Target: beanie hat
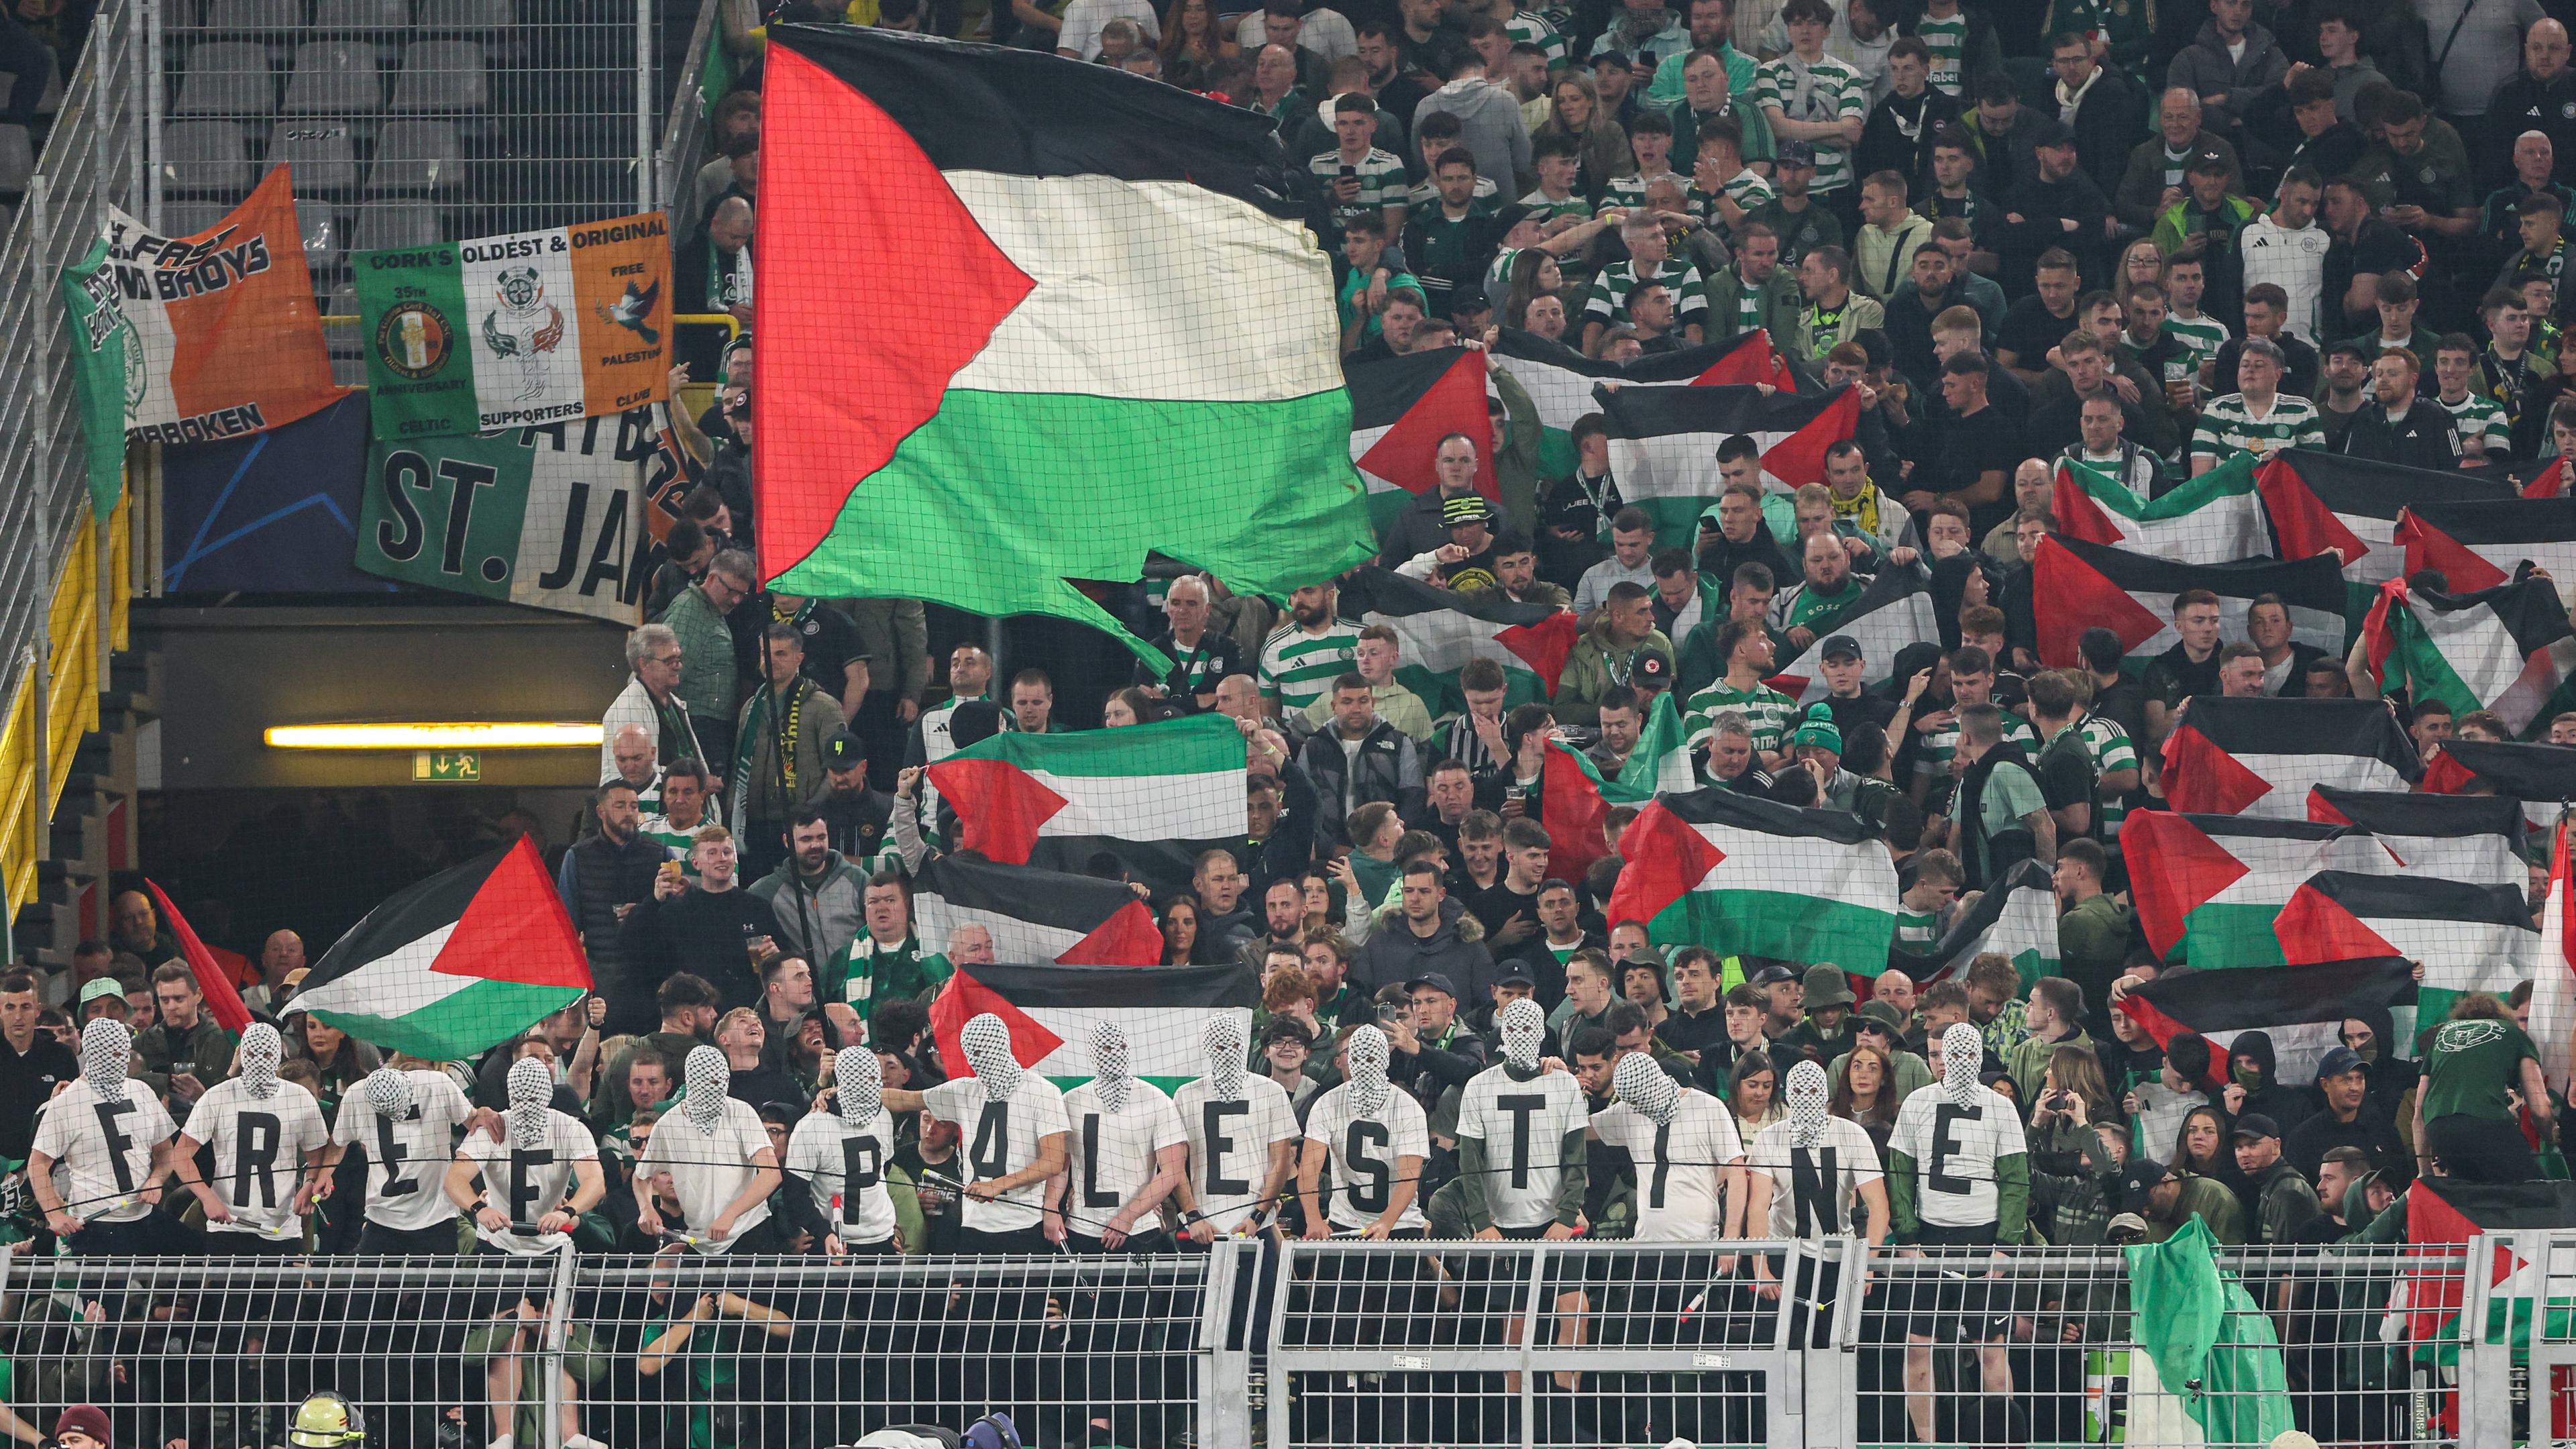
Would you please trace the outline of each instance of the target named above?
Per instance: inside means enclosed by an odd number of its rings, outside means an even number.
[[[57,1440],[65,1434],[76,1432],[86,1435],[105,1445],[111,1443],[111,1425],[107,1413],[96,1405],[80,1404],[67,1408],[58,1419],[54,1433]]]
[[[1791,741],[1793,747],[1811,745],[1819,746],[1839,755],[1844,751],[1841,733],[1833,718],[1830,706],[1819,702],[1809,708],[1805,719],[1794,732]]]

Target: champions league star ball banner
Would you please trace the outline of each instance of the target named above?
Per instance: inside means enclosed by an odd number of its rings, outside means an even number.
[[[667,398],[670,251],[665,216],[654,212],[593,223],[418,247],[354,252],[353,257],[376,438],[387,440],[494,431],[620,413]]]
[[[90,426],[94,496],[102,512],[114,502],[107,426],[119,418],[128,440],[196,444],[252,434],[306,417],[339,400],[298,228],[288,170],[272,169],[239,207],[213,227],[189,236],[165,237],[111,206],[102,244],[65,276],[65,300],[77,345],[84,423]],[[108,387],[110,363],[121,379],[121,404]]]

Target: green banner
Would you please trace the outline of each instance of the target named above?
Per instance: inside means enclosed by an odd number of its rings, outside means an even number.
[[[626,414],[496,434],[375,442],[370,451],[355,563],[360,570],[400,582],[632,624],[655,550],[641,505],[649,471],[667,466],[655,446],[654,412],[647,407]]]
[[[132,346],[133,330],[121,311],[114,274],[105,268],[109,246],[102,237],[81,260],[64,268],[59,282],[67,317],[75,396],[79,409],[83,451],[94,518],[102,523],[113,513],[122,492],[129,367],[140,368],[140,352]]]
[[[370,406],[374,435],[382,439],[477,432],[477,406],[472,355],[459,331],[469,320],[454,245],[440,245],[399,251],[360,253],[353,261],[371,393]]]

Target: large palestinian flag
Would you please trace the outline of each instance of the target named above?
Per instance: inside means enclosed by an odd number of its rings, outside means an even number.
[[[2311,877],[2291,896],[2273,927],[2287,962],[2297,965],[2367,956],[2397,955],[2425,966],[2417,1002],[2419,1022],[2440,1021],[2460,995],[2478,990],[2502,994],[2530,975],[2541,943],[2520,885],[2481,884],[2411,875],[2370,875],[2328,870]]]
[[[2088,628],[2108,627],[2121,638],[2123,655],[2137,667],[2178,642],[2171,623],[2174,597],[2190,589],[2207,588],[2220,598],[2223,639],[2244,638],[2246,613],[2255,597],[2277,593],[2291,612],[2294,641],[2308,643],[2339,657],[2345,648],[2345,600],[2342,579],[2331,557],[2279,561],[2254,560],[2212,565],[2188,565],[2064,537],[2052,537],[2042,544],[2032,564],[2036,599],[2047,601],[2037,617],[2038,651],[2048,667],[2071,667],[2081,662],[2077,643]]]
[[[1597,396],[1608,425],[1612,469],[1625,501],[1655,517],[1658,546],[1693,548],[1698,517],[1724,492],[1716,451],[1730,437],[1743,433],[1756,439],[1770,483],[1780,489],[1824,480],[1825,448],[1854,435],[1859,415],[1857,396],[1847,387],[1818,395],[1783,392],[1768,394],[1749,386],[1600,389]]]
[[[1014,1054],[1022,1065],[1068,1088],[1093,1077],[1093,1030],[1104,1021],[1120,1027],[1128,1043],[1130,1072],[1168,1091],[1206,1074],[1205,1033],[1210,1022],[1222,1014],[1235,1014],[1248,1030],[1261,999],[1257,972],[1238,964],[1127,969],[1003,964],[961,967],[941,989],[931,1006],[931,1024],[944,1061],[965,1061],[958,1033],[976,1015],[991,1012],[1011,1028]]]
[[[1642,806],[1657,795],[1687,793],[1697,787],[1698,779],[1671,691],[1658,692],[1641,728],[1639,741],[1616,778],[1605,778],[1592,758],[1561,740],[1550,740],[1542,768],[1542,820],[1550,836],[1550,874],[1579,881],[1592,864],[1608,854],[1606,822],[1609,811],[1619,805]]]
[[[2423,790],[2454,795],[2478,787],[2520,802],[2529,829],[2554,827],[2564,809],[2576,799],[2576,750],[2539,743],[2469,741],[2454,738],[2445,742],[2424,776]]]
[[[1493,466],[1485,355],[1480,349],[1449,347],[1351,366],[1345,370],[1351,406],[1350,456],[1366,483],[1371,524],[1381,533],[1416,497],[1437,488],[1436,449],[1440,438],[1462,432],[1477,442],[1476,490],[1490,501],[1500,502]]]
[[[2190,1031],[2207,1038],[2213,1047],[2213,1071],[2225,1071],[2225,1050],[2243,1031],[2260,1030],[2269,1033],[2277,1054],[2276,1081],[2309,1084],[2324,1054],[2340,1043],[2341,1021],[2360,1007],[2395,1008],[2414,990],[2411,963],[2396,956],[2223,971],[2198,970],[2164,975],[2126,993],[2117,1005],[2163,1047],[2177,1032]]]
[[[1892,954],[1891,964],[1907,973],[1919,988],[1940,980],[1965,980],[1966,971],[1980,954],[2001,954],[2015,963],[2025,990],[2040,977],[2059,974],[2058,901],[2053,889],[2050,868],[2035,861],[2018,862],[2001,881],[1979,894],[1928,951],[1918,955],[1899,950]]]
[[[2499,797],[2349,789],[2320,785],[2310,792],[2307,817],[2311,822],[2358,828],[2372,835],[2388,852],[2399,871],[2416,870],[2448,879],[2509,884],[2523,879],[2522,818],[2517,802]]]
[[[913,912],[917,931],[927,950],[944,950],[953,929],[974,923],[990,929],[999,960],[1132,967],[1159,964],[1164,943],[1151,907],[1124,882],[1022,865],[1001,864],[954,853],[934,857],[914,878]]]
[[[2424,569],[2440,570],[2453,593],[2469,593],[2498,587],[2516,576],[2520,563],[2538,564],[2556,578],[2576,578],[2576,497],[2487,501],[2411,503],[2397,524],[2394,538],[2403,551],[2405,572],[2410,576]]]
[[[2565,689],[2576,668],[2576,636],[2554,582],[2517,569],[2518,579],[2478,592],[2450,593],[2427,588],[2411,590],[2403,579],[2385,582],[2364,624],[2365,660],[2387,695],[2404,691],[2411,700],[2436,699],[2449,706],[2455,717],[2481,708],[2495,712],[2514,734],[2526,733],[2537,720],[2568,706]]]
[[[1893,933],[1898,892],[1895,871],[1882,841],[1849,812],[1789,807],[1717,787],[1660,797],[1646,806],[1622,837],[1623,868],[1605,913],[1609,922],[1643,921],[1658,944],[1701,944],[1724,955],[1751,954],[1805,964],[1832,963],[1851,975],[1873,977],[1884,969]]]
[[[1137,581],[1149,551],[1188,560],[1243,592],[1274,594],[1336,575],[1374,552],[1361,482],[1349,462],[1350,406],[1340,369],[1330,261],[1316,248],[1271,119],[1121,72],[1041,54],[852,27],[784,25],[770,29],[762,95],[767,127],[756,240],[761,315],[755,471],[763,578],[796,595],[921,597],[989,616],[1036,612],[1092,624],[1167,667],[1072,581]]]
[[[2061,459],[2057,466],[2052,508],[2061,536],[2184,564],[2205,565],[2269,556],[2270,543],[2256,486],[2254,455],[2241,452],[2154,500],[2141,500],[2126,484],[2083,463]]]
[[[1399,636],[1398,681],[1418,695],[1435,716],[1465,708],[1457,673],[1471,658],[1489,658],[1502,667],[1506,682],[1506,708],[1549,699],[1556,690],[1564,664],[1580,634],[1573,612],[1538,604],[1510,603],[1496,594],[1464,595],[1385,570],[1370,566],[1343,578],[1337,595],[1340,616],[1361,625],[1386,625]]]
[[[1891,677],[1897,653],[1908,644],[1940,637],[1929,586],[1916,569],[1890,567],[1873,576],[1848,614],[1766,682],[1805,705],[1825,699],[1830,690],[1821,655],[1825,639],[1848,635],[1861,646],[1864,688],[1876,685]]]
[[[380,1048],[444,1062],[464,1059],[512,1038],[590,991],[593,982],[577,932],[533,842],[524,835],[508,845],[401,890],[371,911],[315,963],[285,1012],[305,1012]]]
[[[2408,506],[2430,500],[2506,499],[2514,496],[2510,486],[2500,480],[2456,472],[2436,472],[2306,450],[2291,450],[2278,454],[2257,472],[2258,487],[2273,533],[2278,557],[2293,559],[2334,556],[2350,589],[2349,614],[2356,627],[2380,583],[2402,575],[2404,547],[2394,537],[2397,520]]]
[[[1080,873],[1104,852],[1161,892],[1186,888],[1201,850],[1242,841],[1247,833],[1245,745],[1235,721],[1222,715],[1202,714],[1119,729],[1036,735],[1005,731],[929,766],[929,779],[958,817],[956,848],[977,851],[992,861]]]
[[[2357,790],[2401,790],[2423,773],[2413,742],[2387,706],[2376,700],[2328,700],[2282,697],[2228,698],[2199,694],[2188,701],[2163,748],[2163,790],[2173,809],[2189,812],[2253,815],[2286,820],[2304,820],[2311,791],[2318,784]]]
[[[2386,874],[2398,869],[2389,853],[2365,832],[2307,822],[2133,810],[2123,822],[2119,839],[2141,928],[2153,952],[2167,961],[2185,958],[2202,969],[2278,964],[2283,960],[2273,921],[2301,885],[2320,871],[2333,869]]]
[[[2526,1362],[2535,1322],[2544,1323],[2543,1339],[2564,1341],[2570,1337],[2570,1308],[2576,1289],[2563,1254],[2525,1254],[2513,1234],[2576,1228],[2576,1185],[2562,1180],[2490,1185],[2444,1177],[2417,1179],[2405,1195],[2410,1265],[2393,1283],[2387,1313],[2414,1348],[2414,1363],[2437,1385],[2450,1385],[2464,1343],[2509,1344],[2512,1359]],[[2464,1444],[2513,1442],[2514,1394],[2482,1395],[2463,1407],[2447,1386],[2436,1390],[2427,1429],[2436,1436]],[[2537,1387],[2550,1402],[2547,1434],[2533,1421],[2532,1442],[2562,1442],[2576,1432],[2568,1420],[2568,1386],[2560,1369]],[[2482,1323],[2462,1322],[2470,1274],[2480,1278],[2488,1310]],[[2470,1242],[2492,1234],[2484,1252],[2469,1252]]]
[[[1531,399],[1543,427],[1540,455],[1541,477],[1562,477],[1574,470],[1576,459],[1569,433],[1577,420],[1602,408],[1593,391],[1597,382],[1614,379],[1624,388],[1768,384],[1792,392],[1799,386],[1795,373],[1774,349],[1768,332],[1759,328],[1697,347],[1644,357],[1627,364],[1591,359],[1574,349],[1518,329],[1504,328],[1487,352],[1488,366],[1512,378]]]

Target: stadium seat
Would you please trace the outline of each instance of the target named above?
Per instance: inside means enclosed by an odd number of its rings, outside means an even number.
[[[466,166],[454,125],[442,120],[396,120],[387,122],[377,140],[365,188],[370,195],[459,193],[465,188]]]
[[[37,115],[52,116],[59,114],[66,92],[59,59],[48,52],[49,73],[45,87],[38,100],[36,109]]]
[[[359,250],[425,245],[442,240],[441,212],[435,207],[416,202],[374,203],[361,209],[353,236],[353,247]]]
[[[296,48],[293,73],[287,87],[283,114],[372,117],[383,109],[383,88],[378,72],[378,50],[371,44],[347,41],[316,41]]]
[[[465,35],[481,37],[514,30],[518,24],[513,0],[421,0],[415,22],[416,30],[423,35]]]
[[[163,207],[162,227],[164,234],[175,237],[191,235],[215,226],[229,214],[235,203],[228,201],[196,200],[169,200]]]
[[[0,196],[17,197],[26,191],[33,175],[35,158],[31,135],[26,127],[0,124]]]
[[[284,161],[292,167],[292,181],[298,194],[345,195],[354,191],[358,180],[358,168],[350,126],[281,121],[271,133],[265,160],[270,166]]]
[[[203,28],[211,38],[229,40],[291,35],[307,27],[304,0],[208,0],[204,14]]]
[[[162,144],[162,182],[165,194],[214,196],[237,202],[258,178],[240,125],[227,121],[180,121],[165,126]]]
[[[327,34],[381,35],[385,32],[405,31],[410,23],[409,0],[323,0],[315,20],[314,31]]]
[[[242,116],[265,117],[277,114],[277,89],[264,45],[242,42],[217,42],[197,45],[189,51],[179,90],[171,111],[172,116]]]
[[[395,85],[392,110],[399,114],[467,113],[481,111],[486,106],[487,92],[483,47],[473,42],[422,40],[408,45]]]
[[[302,232],[307,266],[317,283],[326,283],[336,277],[346,246],[345,230],[338,214],[329,199],[299,195],[296,200],[299,228]]]

